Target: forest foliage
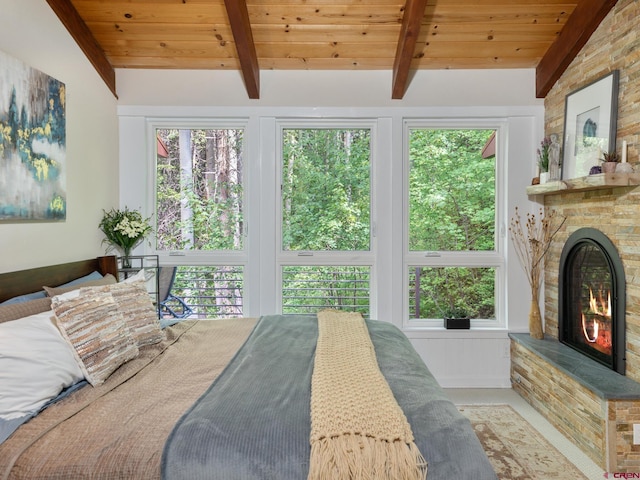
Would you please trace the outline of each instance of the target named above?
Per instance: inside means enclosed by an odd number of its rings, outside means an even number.
[[[371,247],[372,139],[370,129],[284,129],[282,139],[281,194],[282,251],[368,251]],[[242,130],[157,130],[158,137],[170,155],[157,157],[157,242],[159,250],[238,250],[243,248],[244,228],[243,182],[245,165]],[[409,251],[491,251],[495,249],[495,158],[482,158],[481,152],[493,130],[413,129],[409,137]],[[494,318],[495,269],[491,268],[435,267],[417,265],[410,268],[410,313],[421,318],[440,318],[451,308],[465,309],[474,318]],[[368,313],[369,267],[346,267],[287,268],[285,291],[293,293],[283,295],[287,311],[340,305]],[[234,288],[239,296],[242,288]]]

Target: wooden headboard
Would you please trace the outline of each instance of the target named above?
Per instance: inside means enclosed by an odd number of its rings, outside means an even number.
[[[57,286],[97,271],[104,275],[109,273],[118,278],[116,256],[103,256],[95,258],[56,265],[35,268],[0,274],[0,302],[19,295],[40,291],[45,286]]]

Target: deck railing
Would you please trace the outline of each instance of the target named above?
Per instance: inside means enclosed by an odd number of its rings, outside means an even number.
[[[284,314],[315,313],[324,308],[335,308],[362,313],[364,317],[369,317],[370,275],[370,267],[309,267],[285,266],[282,272],[282,310]],[[194,311],[190,318],[226,318],[243,316],[243,268],[239,266],[224,267],[216,266],[179,266],[171,293],[180,298]]]

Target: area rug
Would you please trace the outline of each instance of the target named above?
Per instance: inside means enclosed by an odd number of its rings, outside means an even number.
[[[469,419],[500,480],[541,480],[556,479],[589,480],[573,464],[552,445],[530,424],[509,405],[458,405],[458,409]]]

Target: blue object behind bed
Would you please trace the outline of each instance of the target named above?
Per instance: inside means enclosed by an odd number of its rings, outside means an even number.
[[[14,297],[0,303],[0,305],[5,305],[24,302],[40,298],[45,298],[47,295],[45,290],[39,291]],[[95,271],[85,276],[77,279],[76,279],[62,285],[56,286],[54,287],[64,287],[71,286],[83,283],[87,281],[99,279],[103,277],[99,272]]]

